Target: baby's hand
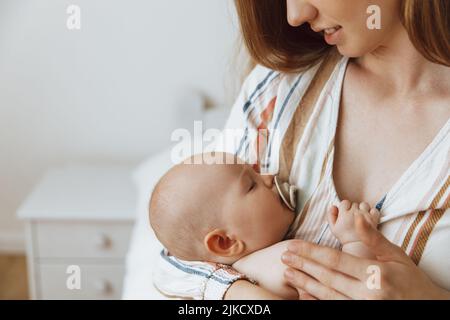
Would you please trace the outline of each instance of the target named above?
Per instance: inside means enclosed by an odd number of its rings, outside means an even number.
[[[376,228],[379,222],[380,214],[376,208],[370,208],[369,204],[364,202],[359,204],[357,203],[351,203],[348,199],[340,202],[338,206],[331,206],[328,216],[328,221],[334,235],[338,238],[342,245],[345,245],[352,242],[356,242],[360,241],[355,228],[355,215],[362,215],[370,224]]]

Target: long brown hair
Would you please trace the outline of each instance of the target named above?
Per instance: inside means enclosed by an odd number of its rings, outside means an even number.
[[[235,0],[235,4],[240,23],[243,41],[254,64],[260,64],[269,68],[285,72],[297,72],[314,65],[321,61],[327,55],[333,51],[333,47],[328,45],[319,34],[314,32],[305,24],[298,27],[291,27],[287,21],[287,15],[286,0]],[[450,0],[403,0],[401,18],[412,42],[418,51],[426,58],[435,63],[450,66]]]
[[[446,0],[403,0],[402,5],[402,21],[409,35],[410,39],[416,48],[424,57],[433,62],[447,66],[450,66],[450,1]]]

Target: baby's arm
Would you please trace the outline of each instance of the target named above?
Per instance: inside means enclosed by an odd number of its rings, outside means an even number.
[[[379,222],[380,214],[376,208],[372,208],[366,203],[352,203],[347,200],[343,200],[337,207],[333,206],[328,215],[328,219],[332,232],[339,240],[343,246],[342,251],[346,252],[359,257],[368,258],[374,258],[374,256],[369,249],[360,239],[356,232],[355,225],[355,215],[362,215],[370,224],[376,228]]]
[[[285,280],[283,274],[287,267],[281,261],[281,254],[287,250],[287,241],[283,241],[264,249],[260,250],[242,258],[233,264],[233,268],[254,280],[256,280],[261,287],[268,290],[283,299],[298,299],[298,294],[296,290],[288,285]]]
[[[284,278],[284,272],[287,267],[282,263],[280,258],[283,252],[287,251],[287,240],[258,251],[251,254],[239,260],[233,264],[233,268],[246,275],[250,278],[257,281],[260,286],[265,289],[284,299],[298,299],[298,292],[287,284]],[[348,201],[342,201],[337,207],[333,207],[329,214],[329,221],[332,231],[339,240],[343,246],[342,251],[361,257],[373,258],[373,254],[370,251],[360,240],[355,231],[355,214],[362,214],[372,225],[376,227],[378,223],[380,215],[377,209],[371,209],[367,203],[353,204]]]

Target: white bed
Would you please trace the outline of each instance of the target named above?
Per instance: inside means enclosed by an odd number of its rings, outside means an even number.
[[[125,299],[168,299],[156,290],[152,283],[152,274],[154,264],[162,248],[150,227],[148,220],[147,208],[150,194],[154,186],[159,179],[171,166],[171,147],[156,154],[145,161],[135,170],[133,176],[138,191],[136,221],[132,235],[126,261],[126,268],[122,298]],[[211,128],[216,128],[221,129],[226,121],[228,110],[222,109],[217,109],[200,115],[203,121],[203,125],[204,129]],[[193,128],[191,120],[190,123],[186,123],[186,128]]]

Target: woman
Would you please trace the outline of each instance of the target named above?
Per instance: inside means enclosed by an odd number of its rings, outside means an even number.
[[[300,206],[301,214],[291,235],[300,240],[291,240],[287,251],[280,258],[288,267],[285,273],[286,280],[306,299],[427,298],[450,299],[450,211],[450,68],[450,3],[446,0],[340,0],[236,0],[244,40],[253,59],[258,65],[247,79],[228,122],[228,128],[246,127],[241,143],[235,152],[243,155],[250,145],[249,131],[256,129],[281,130],[283,135],[317,69],[317,65],[335,49],[343,56],[324,86],[296,149],[299,153],[294,159],[289,177],[303,192]],[[376,261],[359,258],[338,251],[339,244],[326,226],[326,210],[337,210],[334,206],[341,199],[349,199],[355,203],[366,203],[381,210],[382,218],[377,231],[360,221],[356,226],[363,240],[376,256]],[[229,299],[271,297],[268,292],[232,273],[225,282],[207,283],[201,294],[207,298],[216,297]],[[276,159],[280,149],[275,147],[269,153],[269,160],[277,169]],[[250,263],[259,253],[245,257],[243,263]],[[380,28],[369,28],[378,18],[381,23]],[[221,274],[222,280],[228,276]]]

